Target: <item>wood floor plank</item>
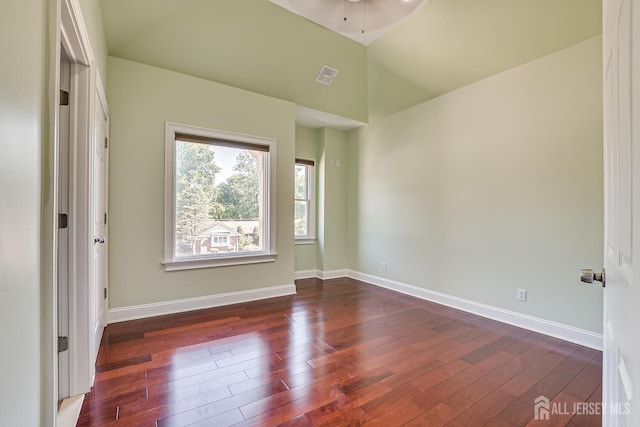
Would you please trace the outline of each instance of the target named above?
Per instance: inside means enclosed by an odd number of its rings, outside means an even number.
[[[369,416],[359,407],[353,406],[351,400],[347,398],[337,399],[327,404],[310,411],[305,414],[311,423],[311,425],[339,425],[358,426],[363,425],[370,420]]]
[[[367,404],[362,405],[362,409],[372,418],[377,418],[397,406],[399,406],[422,391],[415,386],[409,385],[398,390],[394,390],[366,403]]]
[[[448,364],[432,370],[411,383],[424,391],[465,370],[471,366],[469,363],[462,360],[454,360]]]
[[[310,412],[338,399],[343,398],[344,394],[335,387],[329,387],[318,390],[311,394],[289,402],[283,405],[261,413],[254,417],[249,417],[245,413],[246,422],[238,424],[238,427],[246,426],[269,425],[276,425],[284,422],[294,416],[298,416],[304,413]],[[251,411],[255,411],[255,407],[251,407]],[[241,408],[241,410],[246,409],[250,408]]]
[[[506,424],[513,427],[520,427],[524,426],[532,420],[534,416],[534,400],[526,401],[523,399],[519,399],[512,402],[495,417],[500,420],[496,422],[498,425],[500,421],[507,423]]]
[[[565,388],[563,392],[581,401],[587,400],[592,393],[601,385],[602,371],[601,363],[597,360],[592,359],[582,371]]]
[[[576,413],[571,419],[568,425],[574,427],[593,427],[600,426],[602,422],[602,413],[603,409],[601,404],[602,400],[602,386],[600,385],[592,394],[586,402],[588,405],[584,406],[582,413]]]
[[[390,410],[374,420],[368,425],[375,426],[385,427],[393,425],[399,426],[406,425],[423,412],[422,408],[412,401],[410,400]]]
[[[580,372],[595,356],[594,352],[589,349],[582,347],[580,347],[565,360],[562,364],[557,367],[558,370],[567,374],[574,376]]]
[[[520,396],[541,380],[557,366],[565,360],[563,357],[555,354],[549,353],[522,371],[503,386],[504,390],[516,396]]]
[[[467,410],[463,412],[448,423],[447,426],[454,427],[464,427],[472,425],[484,425],[494,418],[515,400],[515,397],[501,389],[496,389],[485,397],[472,406]]]
[[[346,278],[331,280],[308,279],[297,281],[296,295],[113,324],[106,327],[97,360],[95,385],[85,399],[77,425],[81,427],[267,426],[447,425],[451,427],[485,425],[500,427],[534,425],[533,400],[543,394],[559,404],[599,403],[601,399],[602,353],[506,324]],[[550,421],[550,425],[601,426],[600,415],[559,414]]]

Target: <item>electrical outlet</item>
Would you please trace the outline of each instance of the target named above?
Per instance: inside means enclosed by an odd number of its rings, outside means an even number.
[[[526,301],[527,297],[527,291],[524,289],[518,289],[517,292],[517,300],[520,301]]]
[[[340,160],[336,160],[336,167],[339,168],[341,167],[341,162]]]
[[[387,263],[388,262],[384,261],[381,263],[381,267],[382,271],[387,271]]]

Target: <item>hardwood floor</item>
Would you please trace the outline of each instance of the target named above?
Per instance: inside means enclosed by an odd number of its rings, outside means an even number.
[[[349,279],[322,280],[312,279],[297,281],[298,295],[115,324],[107,326],[98,357],[96,384],[85,399],[78,426],[277,426],[342,425],[507,426],[544,425],[601,426],[600,415],[572,415],[575,402],[601,402],[602,353],[594,350]],[[551,414],[549,421],[534,421],[534,399],[543,394],[567,414]]]

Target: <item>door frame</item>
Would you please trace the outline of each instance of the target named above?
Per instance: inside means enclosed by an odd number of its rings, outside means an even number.
[[[70,152],[69,173],[69,226],[70,230],[69,255],[69,366],[69,391],[71,396],[88,392],[92,383],[92,364],[90,358],[90,334],[87,308],[89,300],[91,247],[88,245],[91,238],[89,219],[89,213],[91,165],[89,159],[93,123],[92,114],[92,89],[96,82],[94,60],[79,4],[73,0],[61,0],[60,40],[71,59],[71,93],[76,95],[70,98],[70,117],[69,148]]]
[[[63,396],[58,396],[58,354],[57,349],[58,323],[57,234],[59,209],[57,205],[60,145],[58,131],[59,119],[61,48],[65,50],[71,63],[69,146],[69,361],[69,395],[73,396],[89,392],[94,380],[95,361],[92,357],[93,341],[101,339],[92,334],[88,309],[91,286],[92,230],[90,226],[91,181],[92,165],[90,157],[94,134],[96,89],[100,78],[78,0],[55,0],[50,10],[49,19],[51,31],[49,65],[49,101],[50,133],[49,157],[45,157],[45,166],[50,171],[43,187],[50,191],[43,215],[44,226],[48,231],[48,242],[44,243],[45,257],[49,259],[43,298],[43,377],[44,381],[43,426],[55,426],[58,409],[58,402]]]

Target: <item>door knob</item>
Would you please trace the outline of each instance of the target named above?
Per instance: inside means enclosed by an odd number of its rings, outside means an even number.
[[[581,269],[581,281],[585,283],[593,283],[594,281],[598,281],[602,283],[602,287],[605,287],[606,283],[606,272],[604,267],[600,273],[595,272],[591,269]]]

